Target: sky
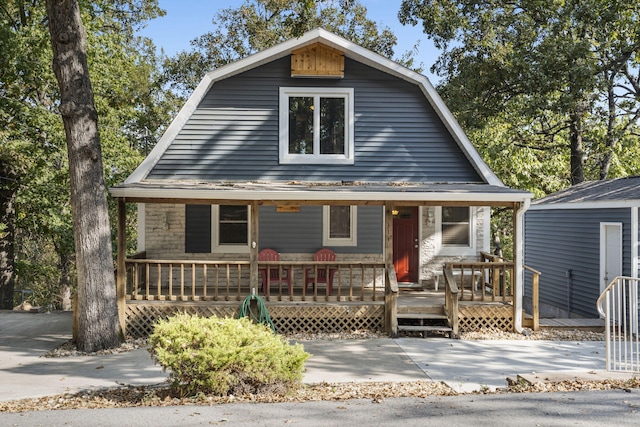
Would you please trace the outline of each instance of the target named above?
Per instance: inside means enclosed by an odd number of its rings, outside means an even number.
[[[162,48],[167,55],[171,56],[180,51],[190,49],[190,41],[212,29],[212,19],[219,9],[236,8],[243,4],[245,0],[159,0],[160,7],[166,11],[166,15],[149,22],[147,26],[138,34],[151,38],[158,48]],[[439,79],[428,71],[438,56],[438,51],[422,32],[420,24],[414,27],[401,25],[397,17],[400,8],[401,0],[360,0],[368,8],[368,17],[378,23],[389,27],[397,37],[398,43],[395,50],[395,56],[400,57],[404,52],[412,50],[416,42],[420,41],[415,63],[421,66],[423,72],[435,86]]]

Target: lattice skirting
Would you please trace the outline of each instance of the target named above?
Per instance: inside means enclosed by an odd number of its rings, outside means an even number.
[[[384,329],[384,305],[380,304],[374,305],[310,305],[286,306],[287,305],[267,306],[271,318],[278,333],[331,333],[348,332],[356,330],[371,330],[378,331]],[[127,336],[136,337],[146,337],[152,332],[153,326],[158,320],[165,319],[178,312],[185,312],[193,315],[227,317],[233,317],[237,315],[239,305],[213,305],[209,303],[196,303],[172,304],[143,302],[145,303],[127,302],[125,316]]]
[[[348,332],[358,330],[371,330],[378,331],[384,329],[384,305],[350,305],[296,306],[292,307],[282,306],[270,307],[269,312],[277,332],[282,333],[333,333]]]
[[[467,306],[459,306],[459,328],[461,332],[478,330],[483,328],[492,329],[497,329],[509,332],[514,330],[514,324],[513,307],[510,305],[469,305]]]

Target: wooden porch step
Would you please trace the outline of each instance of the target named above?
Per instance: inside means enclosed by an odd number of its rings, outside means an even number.
[[[444,305],[434,305],[432,306],[418,306],[416,307],[412,306],[408,306],[398,307],[397,314],[398,312],[398,316],[403,315],[415,314],[427,316],[425,315],[439,315],[444,313]]]
[[[437,332],[448,333],[451,338],[452,328],[448,326],[448,318],[446,314],[444,314],[444,308],[441,307],[439,311],[429,313],[419,312],[397,313],[398,327],[398,331],[403,332],[413,332],[430,333]]]
[[[427,325],[398,325],[398,330],[401,331],[424,332],[451,332],[453,328],[446,326],[441,326],[435,325],[437,326]]]
[[[425,313],[397,313],[397,319],[406,319],[429,320],[434,319],[439,320],[446,320],[448,319],[447,315],[443,314]]]

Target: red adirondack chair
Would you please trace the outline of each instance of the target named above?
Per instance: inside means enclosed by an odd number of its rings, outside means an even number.
[[[287,285],[289,294],[291,294],[290,272],[288,268],[282,268],[282,277],[280,277],[280,268],[277,266],[270,266],[267,268],[259,268],[262,280],[263,294],[267,295],[270,283],[286,283]],[[276,251],[272,249],[262,249],[258,255],[258,261],[280,261],[280,254]]]
[[[331,296],[333,285],[333,281],[335,273],[338,270],[334,268],[328,268],[325,266],[319,266],[316,268],[305,268],[305,274],[304,285],[306,290],[310,283],[314,283],[314,290],[318,284],[324,283],[327,287],[327,294]],[[315,253],[313,257],[313,261],[318,262],[326,262],[328,263],[335,262],[336,258],[335,252],[327,248],[322,248]],[[317,272],[317,278],[316,275],[316,270]]]

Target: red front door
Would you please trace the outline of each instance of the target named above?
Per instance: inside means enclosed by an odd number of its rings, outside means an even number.
[[[418,207],[399,207],[394,210],[393,223],[393,259],[398,282],[418,282]]]

